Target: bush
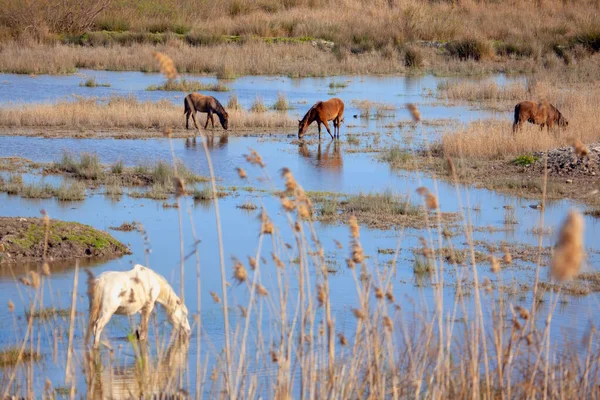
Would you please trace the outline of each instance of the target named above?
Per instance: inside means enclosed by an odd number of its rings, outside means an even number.
[[[129,21],[119,18],[104,18],[96,23],[95,26],[96,29],[106,31],[112,31],[121,32],[130,30],[131,28]]]
[[[285,95],[281,93],[279,93],[278,97],[273,107],[275,110],[282,111],[286,111],[286,110],[290,109],[287,99]]]
[[[594,27],[585,30],[581,32],[575,36],[574,43],[582,45],[591,51],[596,52],[600,50],[600,27]]]
[[[476,39],[464,39],[447,43],[446,48],[450,55],[458,58],[461,60],[466,60],[471,59],[476,61],[491,58],[493,54],[493,49],[489,42]]]
[[[520,155],[522,156],[518,156],[514,161],[513,159],[513,164],[520,166],[528,166],[532,164],[536,161],[537,161],[538,157],[531,155]]]
[[[502,56],[507,57],[513,56],[519,58],[526,58],[534,56],[534,48],[531,44],[525,43],[501,42],[495,45],[495,51],[498,56]]]
[[[424,58],[422,52],[418,48],[412,47],[407,47],[404,52],[404,65],[409,68],[419,68],[423,67],[424,62]]]

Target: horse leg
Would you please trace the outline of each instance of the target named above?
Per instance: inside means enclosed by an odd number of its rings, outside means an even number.
[[[96,322],[93,327],[94,341],[93,345],[96,349],[99,345],[100,341],[101,333],[104,328],[109,321],[115,310],[110,311],[102,310],[101,314]]]
[[[321,124],[318,120],[317,122],[318,130],[319,138],[319,142],[321,139]]]
[[[152,311],[154,306],[154,303],[149,303],[141,309],[141,313],[140,326],[138,330],[139,338],[139,340],[145,340],[147,336],[148,328],[148,322]]]
[[[327,131],[330,135],[331,139],[335,138],[332,136],[334,135],[332,135],[328,124],[327,121],[324,121],[323,123],[325,126],[327,130]]]
[[[191,112],[192,120],[193,118],[194,125],[196,129],[199,129],[197,124],[196,117],[196,111],[192,111],[194,112]]]
[[[210,110],[207,114],[207,117],[206,122],[204,128],[206,131],[208,124],[211,113]]]
[[[188,112],[185,113],[186,119],[186,130],[190,129],[189,128],[189,123],[190,113]]]
[[[212,127],[213,131],[215,126],[214,123],[214,114],[211,113],[210,116]]]

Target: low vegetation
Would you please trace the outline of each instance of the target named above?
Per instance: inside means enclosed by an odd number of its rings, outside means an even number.
[[[218,82],[218,83],[207,84],[197,81],[191,81],[182,79],[180,80],[172,80],[168,81],[161,85],[152,85],[147,88],[147,90],[152,91],[170,91],[193,92],[203,91],[222,92],[226,92],[230,90],[227,86],[222,83]]]
[[[4,368],[7,367],[13,366],[20,362],[37,362],[41,361],[42,357],[39,353],[28,350],[24,350],[19,359],[20,349],[15,347],[16,348],[5,348],[0,351],[0,367]]]
[[[67,127],[74,130],[73,134],[78,133],[80,129],[130,129],[153,130],[155,135],[162,135],[162,130],[167,127],[185,127],[185,120],[183,113],[183,106],[177,106],[166,100],[160,100],[156,102],[142,102],[133,97],[118,97],[114,96],[105,101],[93,98],[87,99],[80,98],[72,102],[59,102],[55,104],[33,104],[24,106],[0,108],[0,126],[12,128],[47,127]],[[297,122],[286,114],[270,111],[261,103],[263,112],[253,112],[249,113],[239,110],[230,110],[229,130],[289,128],[297,127]],[[152,134],[147,132],[143,135]]]
[[[438,98],[453,100],[465,100],[474,102],[487,101],[508,101],[517,102],[522,100],[528,98],[528,91],[525,83],[519,82],[514,82],[503,85],[499,85],[493,81],[479,82],[453,81],[443,81],[438,84],[436,93]]]
[[[273,110],[274,109],[278,111],[286,111],[290,109],[291,108],[288,102],[287,98],[284,93],[279,93],[278,97],[276,101],[273,106]]]
[[[501,3],[487,0],[480,2],[421,1],[403,2],[378,0],[374,3],[361,0],[294,1],[270,0],[244,4],[238,0],[197,4],[187,0],[143,1],[133,4],[104,1],[77,3],[70,0],[55,8],[45,4],[28,9],[16,0],[7,1],[0,19],[0,71],[26,73],[71,73],[77,68],[157,71],[149,55],[155,46],[174,57],[180,72],[211,73],[227,78],[250,74],[267,74],[297,76],[318,76],[366,73],[395,73],[424,68],[442,73],[525,72],[576,64],[592,57],[599,49],[597,17],[598,7],[594,1],[569,2],[546,0],[540,4],[519,0],[506,7]],[[368,19],[363,12],[367,8],[371,11]],[[22,42],[28,45],[19,52]],[[328,17],[335,13],[335,22]]]
[[[81,82],[79,86],[86,87],[109,87],[112,85],[109,83],[103,83],[97,82],[96,77],[91,77],[93,78],[89,78],[86,80]]]

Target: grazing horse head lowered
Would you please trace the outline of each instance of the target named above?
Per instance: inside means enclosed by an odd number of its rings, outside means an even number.
[[[332,139],[334,138],[339,138],[339,132],[340,126],[343,121],[344,104],[342,100],[338,98],[333,98],[326,101],[320,101],[313,105],[299,122],[298,138],[302,139],[308,128],[308,127],[312,122],[316,121],[318,125],[319,139],[320,141],[321,133],[321,124],[325,125],[326,128]],[[334,130],[334,135],[332,135],[328,124],[329,120],[333,120]]]
[[[220,102],[215,98],[211,96],[207,96],[197,93],[193,93],[188,95],[187,95],[184,101],[184,113],[186,117],[186,129],[189,129],[189,118],[192,117],[196,129],[199,129],[196,120],[195,114],[198,112],[207,113],[207,118],[204,128],[206,130],[209,120],[212,122],[212,128],[214,128],[214,121],[213,114],[217,114],[221,125],[226,131],[228,128],[228,119],[229,117],[227,112]]]
[[[539,125],[541,130],[545,127],[549,130],[555,124],[563,128],[568,126],[568,121],[556,107],[546,101],[538,103],[531,101],[524,101],[515,105],[514,114],[513,133],[520,129],[521,129],[524,122],[527,122]]]
[[[96,278],[88,270],[88,292],[90,308],[88,327],[85,339],[88,343],[90,334],[94,334],[94,348],[99,345],[101,332],[109,321],[113,314],[124,315],[132,315],[139,312],[141,316],[140,326],[138,330],[139,338],[144,341],[147,334],[149,317],[156,303],[160,304],[165,308],[169,322],[183,334],[189,335],[191,331],[188,319],[188,309],[164,278],[148,268],[138,264],[130,270],[122,272],[112,271],[105,272]]]

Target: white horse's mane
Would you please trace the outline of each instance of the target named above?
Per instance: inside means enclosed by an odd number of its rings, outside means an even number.
[[[173,289],[163,276],[152,271],[147,269],[152,272],[158,280],[160,285],[160,289],[159,298],[164,307],[168,309],[168,310],[172,310],[176,307],[182,303],[180,301],[178,305],[179,298]]]

